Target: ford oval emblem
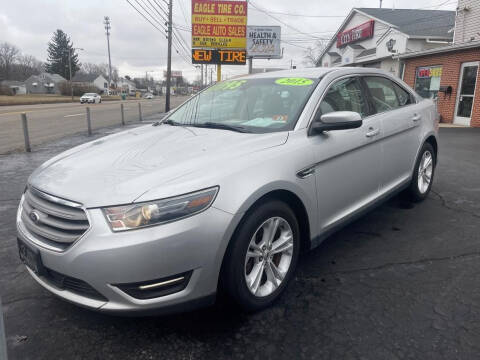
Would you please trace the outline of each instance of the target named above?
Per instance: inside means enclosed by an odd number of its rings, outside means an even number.
[[[30,219],[35,223],[38,223],[40,219],[40,218],[39,214],[35,211],[31,211],[29,215]]]

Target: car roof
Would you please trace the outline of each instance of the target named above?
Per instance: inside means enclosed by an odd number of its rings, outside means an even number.
[[[355,73],[368,73],[389,74],[381,69],[372,68],[352,67],[316,67],[314,68],[309,68],[286,70],[275,71],[242,76],[235,78],[236,79],[246,79],[267,78],[290,77],[322,78],[326,74],[334,72],[341,72],[342,74]]]

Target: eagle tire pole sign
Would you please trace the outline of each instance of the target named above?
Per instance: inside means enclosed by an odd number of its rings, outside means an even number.
[[[217,64],[217,82],[221,81],[221,64],[242,65],[246,65],[246,42],[247,12],[248,6],[247,1],[241,0],[192,0],[192,63],[197,64]]]

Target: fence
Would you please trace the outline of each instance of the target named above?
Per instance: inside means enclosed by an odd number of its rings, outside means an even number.
[[[75,103],[34,105],[24,106],[0,107],[0,154],[6,154],[13,151],[24,150],[28,152],[34,150],[36,146],[51,141],[61,139],[69,135],[94,132],[98,129],[107,127],[127,125],[147,121],[160,119],[165,109],[164,98],[153,100],[110,102],[105,102],[101,104],[87,104],[83,105]],[[190,97],[177,95],[171,98],[172,108],[176,107]],[[90,122],[88,122],[86,105],[89,107]]]
[[[21,118],[23,134],[24,142],[24,148],[26,152],[31,152],[31,148],[30,139],[28,118],[26,113],[22,113]],[[92,126],[92,113],[90,107],[87,106],[85,110],[85,118],[86,120],[85,127],[89,136],[93,135]],[[122,126],[126,125],[125,116],[125,108],[123,103],[121,103],[119,109],[119,119],[121,120],[118,124],[122,125]],[[142,123],[143,119],[142,105],[139,101],[138,106],[138,121]],[[104,126],[113,125],[110,121],[106,122],[103,118],[103,122],[100,118],[99,120],[104,124],[99,124]]]

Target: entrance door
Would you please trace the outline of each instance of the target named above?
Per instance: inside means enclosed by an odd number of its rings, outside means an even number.
[[[479,63],[475,62],[473,63],[466,63],[462,64],[460,81],[458,95],[457,93],[456,111],[454,119],[454,124],[470,126],[470,123],[473,109],[476,85]]]

